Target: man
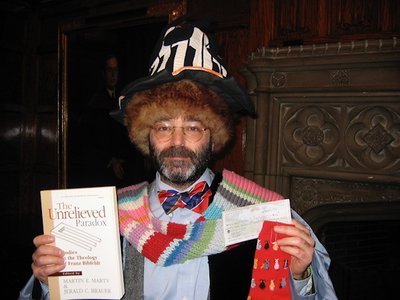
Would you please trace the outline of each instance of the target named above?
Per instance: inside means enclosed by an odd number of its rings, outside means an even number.
[[[106,89],[108,94],[110,98],[115,99],[116,99],[116,87],[118,82],[119,70],[118,60],[115,55],[111,55],[106,58],[105,68],[104,69],[104,74],[106,85]]]
[[[125,288],[126,292],[124,299],[270,299],[254,296],[267,290],[276,294],[273,299],[337,299],[328,275],[329,256],[306,223],[293,211],[294,224],[269,227],[273,252],[289,259],[281,261],[280,267],[276,259],[274,269],[264,266],[273,272],[286,268],[288,278],[280,278],[280,283],[266,280],[257,281],[252,272],[258,268],[254,253],[260,241],[251,241],[228,247],[223,244],[221,215],[223,211],[237,207],[281,199],[281,196],[227,170],[220,176],[215,175],[207,166],[213,154],[220,153],[233,137],[236,114],[254,112],[251,103],[245,94],[227,73],[215,51],[215,45],[199,28],[188,24],[168,28],[160,41],[151,66],[150,76],[136,81],[126,87],[120,100],[122,108],[112,115],[127,126],[131,141],[144,154],[152,157],[157,168],[156,179],[150,184],[144,183],[120,189],[118,193],[120,232],[124,238],[123,247]],[[37,248],[33,255],[32,273],[40,281],[45,295],[47,276],[64,268],[63,250],[47,245],[55,240],[52,236],[40,235],[33,240]],[[21,293],[21,299],[29,298],[31,286],[27,286]],[[284,296],[276,296],[282,291],[286,291]]]
[[[77,180],[75,186],[95,186],[114,185],[118,187],[125,186],[133,180],[144,180],[148,178],[142,175],[146,172],[137,173],[136,169],[143,168],[143,158],[130,143],[124,126],[113,119],[108,113],[118,108],[118,104],[119,90],[118,86],[119,80],[119,63],[116,55],[107,55],[103,63],[102,70],[103,83],[99,90],[93,95],[88,104],[86,110],[83,114],[76,132],[81,137],[79,145],[71,145],[77,147],[76,154],[77,158],[84,167],[84,170],[78,169],[76,173]]]

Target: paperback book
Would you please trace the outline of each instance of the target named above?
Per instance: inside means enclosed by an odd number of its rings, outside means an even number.
[[[115,187],[97,187],[93,188],[63,189],[41,191],[41,198],[44,233],[55,236],[55,245],[65,252],[66,267],[61,271],[49,277],[49,287],[51,300],[66,299],[121,299],[124,293],[124,289],[121,256],[121,248],[118,221],[117,199]]]

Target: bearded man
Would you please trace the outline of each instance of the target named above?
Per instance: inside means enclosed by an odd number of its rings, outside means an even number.
[[[126,125],[131,142],[144,154],[151,156],[157,169],[155,180],[151,183],[142,183],[118,190],[120,232],[123,237],[123,245],[125,292],[124,299],[195,299],[337,299],[328,272],[329,256],[309,226],[293,211],[293,224],[280,224],[266,228],[271,236],[282,236],[266,243],[261,247],[263,240],[253,240],[230,246],[224,244],[221,214],[234,208],[282,199],[281,195],[266,189],[232,172],[224,170],[220,176],[213,173],[208,167],[211,157],[225,148],[233,138],[237,117],[245,113],[254,115],[254,109],[246,94],[226,71],[216,53],[215,46],[205,33],[196,26],[187,23],[169,27],[163,34],[152,61],[149,76],[136,81],[126,87],[120,100],[120,109],[112,115]],[[30,297],[34,278],[41,282],[41,297],[46,298],[46,285],[48,276],[64,269],[63,250],[47,245],[55,240],[53,236],[41,235],[33,240],[37,248],[33,255],[33,276],[31,281],[21,293],[21,300]],[[276,261],[260,263],[255,259],[253,254],[261,248],[270,251]],[[278,270],[283,272],[279,278],[256,278],[254,271],[265,272],[266,276],[274,276]]]

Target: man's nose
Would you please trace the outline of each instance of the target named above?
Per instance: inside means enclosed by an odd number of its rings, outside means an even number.
[[[172,137],[171,140],[174,146],[180,146],[184,145],[185,141],[184,132],[183,133],[183,128],[179,127],[174,127],[174,129],[172,133]]]

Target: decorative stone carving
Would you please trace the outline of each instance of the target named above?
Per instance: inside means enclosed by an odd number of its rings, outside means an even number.
[[[325,108],[314,106],[306,106],[296,105],[286,112],[286,114],[292,114],[282,129],[284,144],[285,145],[283,154],[288,165],[320,165],[324,163],[333,156],[337,147],[340,137],[338,126],[333,115]],[[335,108],[329,107],[331,111],[335,112]]]
[[[305,145],[310,146],[318,146],[323,142],[324,138],[324,134],[321,128],[320,128],[316,126],[307,126],[307,127],[303,129],[303,141]]]
[[[385,106],[378,106],[360,107],[356,110],[349,110],[352,119],[347,128],[346,133],[347,137],[354,137],[345,139],[348,152],[350,156],[349,161],[352,165],[356,164],[363,169],[391,169],[396,170],[395,165],[399,171],[400,163],[400,112],[397,104],[397,112],[395,107]]]
[[[348,86],[350,83],[350,77],[349,70],[334,70],[336,71],[331,71],[331,81],[333,86]]]
[[[286,74],[283,72],[273,72],[271,76],[271,83],[273,87],[277,88],[284,87],[286,82]]]
[[[262,48],[250,56],[244,74],[248,81],[257,108],[258,118],[253,121],[249,119],[247,127],[249,136],[246,140],[246,176],[267,187],[277,191],[292,200],[293,207],[301,213],[323,204],[334,203],[347,203],[371,201],[400,201],[399,185],[400,179],[400,47],[397,36],[391,39],[343,42],[275,48]]]
[[[400,185],[374,182],[355,182],[342,180],[320,179],[310,178],[292,177],[292,188],[290,196],[292,206],[296,211],[301,213],[305,212],[311,208],[326,204],[341,203],[355,203],[378,202],[382,201],[389,202],[398,201],[400,194]]]
[[[362,138],[371,149],[374,150],[375,154],[379,154],[388,145],[396,139],[388,132],[385,129],[379,122],[377,125],[376,125],[362,137]]]

